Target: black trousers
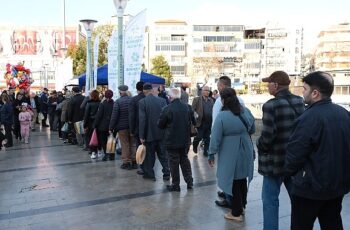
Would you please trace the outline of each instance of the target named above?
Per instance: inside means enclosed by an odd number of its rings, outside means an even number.
[[[198,131],[197,135],[194,137],[193,144],[193,149],[197,149],[200,141],[203,139],[204,141],[204,155],[206,156],[208,155],[208,151],[210,142],[211,126],[211,123],[204,123],[199,127],[198,127],[197,131]]]
[[[243,211],[243,208],[245,208],[247,201],[247,179],[238,179],[240,180],[235,180],[233,181],[232,190],[232,215],[234,216],[238,216],[242,215]]]
[[[109,135],[109,131],[103,131],[97,130],[98,144],[98,148],[96,149],[101,150],[102,148],[105,154],[106,152],[106,148],[107,140]]]
[[[342,230],[343,228],[341,214],[343,196],[334,199],[328,200],[313,200],[300,197],[293,195],[291,197],[292,212],[291,215],[291,230],[312,230],[316,218],[318,218],[320,226],[322,230]]]
[[[5,138],[7,139],[7,143],[6,146],[9,147],[13,146],[12,128],[12,125],[8,124],[4,124],[5,134]],[[0,144],[2,144],[1,142]]]
[[[157,153],[158,158],[162,166],[162,168],[163,176],[167,176],[171,174],[170,173],[168,162],[168,158],[162,142],[160,141],[153,141],[151,142],[147,142],[145,143],[146,149],[146,154],[145,159],[143,163],[144,176],[154,178],[155,176],[153,168],[154,168],[155,160],[156,159],[155,154]]]
[[[172,184],[178,186],[179,186],[180,182],[179,167],[180,166],[182,171],[183,177],[187,184],[192,185],[193,185],[193,181],[191,167],[190,161],[189,161],[187,153],[188,152],[187,148],[182,148],[184,149],[169,149],[167,150],[169,158],[169,164],[172,180]]]

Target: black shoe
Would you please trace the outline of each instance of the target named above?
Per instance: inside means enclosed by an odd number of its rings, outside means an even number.
[[[105,154],[103,158],[102,157],[102,161],[107,161],[109,157],[109,154]]]
[[[215,203],[217,206],[227,208],[231,208],[231,207],[226,200],[216,200]]]
[[[170,180],[170,175],[163,175],[163,180],[168,181]]]
[[[115,154],[110,154],[109,156],[109,160],[115,160]]]
[[[167,185],[167,190],[171,192],[174,191],[180,192],[180,186],[176,185]]]
[[[217,193],[220,198],[225,199],[226,199],[225,194],[224,192],[220,191],[217,192]]]
[[[133,169],[132,163],[130,161],[128,164],[128,168],[126,169],[131,170]]]
[[[193,188],[193,184],[191,183],[192,184],[187,184],[187,188],[188,190],[192,190]]]
[[[143,175],[143,179],[149,180],[156,181],[156,178],[155,177],[151,177],[146,175]]]
[[[137,171],[137,174],[140,175],[144,175],[144,171],[140,169],[140,170]]]
[[[83,151],[90,151],[90,148],[85,147],[84,149],[83,147]]]
[[[136,162],[132,162],[132,169],[138,169],[138,166]]]
[[[122,169],[129,169],[129,163],[124,163],[119,167]]]

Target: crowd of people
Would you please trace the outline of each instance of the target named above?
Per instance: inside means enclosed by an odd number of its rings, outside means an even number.
[[[115,160],[115,153],[107,150],[108,139],[118,137],[121,148],[121,169],[126,170],[138,169],[137,173],[147,180],[156,181],[154,166],[157,157],[162,167],[163,180],[172,182],[166,187],[170,191],[180,191],[180,167],[188,189],[192,189],[194,185],[188,154],[192,143],[194,153],[198,155],[200,143],[203,143],[203,155],[208,158],[208,164],[212,167],[217,164],[218,199],[214,202],[219,206],[232,209],[225,215],[226,219],[242,222],[244,220],[249,184],[253,177],[254,160],[258,157],[258,171],[263,177],[262,193],[264,228],[268,230],[278,229],[280,186],[284,183],[290,197],[292,206],[291,229],[312,229],[315,219],[319,219],[321,229],[342,229],[341,206],[344,195],[350,191],[350,143],[347,139],[350,134],[350,121],[349,112],[339,106],[332,103],[330,98],[334,88],[332,76],[324,72],[314,72],[303,78],[303,98],[293,94],[289,91],[290,78],[284,71],[276,71],[262,81],[267,83],[269,92],[274,97],[263,105],[262,131],[256,143],[257,156],[251,136],[255,131],[255,119],[242,100],[231,87],[231,79],[226,76],[220,77],[217,83],[217,89],[212,92],[208,86],[203,86],[198,97],[194,97],[190,106],[186,88],[171,88],[167,93],[162,85],[158,88],[148,83],[140,82],[136,83],[137,95],[132,97],[128,91],[129,87],[123,84],[118,87],[118,99],[112,100],[114,91],[106,90],[102,96],[98,90],[92,90],[89,95],[82,95],[79,87],[73,87],[72,91],[60,92],[52,91],[49,96],[45,87],[40,95],[26,92],[17,92],[16,97],[12,88],[1,93],[0,121],[5,131],[4,146],[9,147],[13,145],[12,132],[16,140],[28,143],[30,130],[35,131],[37,123],[59,133],[59,137],[66,143],[79,145],[90,153],[93,160]],[[143,144],[146,148],[145,159],[141,165],[136,164],[136,149]],[[90,144],[96,134],[98,144]],[[194,135],[192,127],[196,128]]]

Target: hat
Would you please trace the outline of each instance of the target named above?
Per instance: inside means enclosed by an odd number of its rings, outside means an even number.
[[[23,107],[27,107],[28,105],[28,103],[24,102],[20,105]]]
[[[146,82],[143,86],[143,90],[152,90],[152,88],[153,88],[151,84],[147,83]]]
[[[269,77],[265,78],[262,79],[262,82],[266,82],[271,83],[269,82],[278,83],[280,85],[289,85],[290,83],[289,75],[283,71],[274,71]]]
[[[137,82],[136,87],[136,88],[138,91],[142,91],[143,90],[143,86],[145,83],[141,81],[139,82]]]
[[[48,88],[43,88],[43,91],[48,91]]]
[[[140,145],[139,145],[137,149],[135,159],[136,157],[136,161],[138,164],[142,164],[145,158],[146,154],[146,146],[142,144]]]
[[[113,91],[111,90],[106,90],[105,93],[105,97],[109,99],[111,99],[113,96]]]
[[[78,93],[80,92],[80,88],[78,86],[74,86],[72,89],[73,92]]]
[[[119,87],[118,85],[118,90],[121,91],[127,91],[128,90],[128,86],[126,85],[120,85]]]

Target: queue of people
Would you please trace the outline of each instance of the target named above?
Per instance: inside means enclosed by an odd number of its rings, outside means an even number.
[[[37,116],[43,128],[48,126],[53,131],[59,131],[59,137],[66,143],[76,144],[89,152],[93,160],[115,160],[115,153],[107,152],[107,142],[110,137],[119,139],[121,146],[121,170],[135,170],[147,180],[155,181],[157,177],[154,168],[157,157],[162,167],[163,180],[172,182],[166,187],[170,192],[180,192],[180,167],[188,190],[193,189],[194,183],[191,166],[188,155],[192,143],[193,153],[198,154],[199,142],[204,143],[203,155],[208,158],[209,166],[217,165],[218,199],[214,202],[218,206],[231,209],[224,217],[229,220],[242,222],[248,205],[249,184],[253,178],[254,159],[258,157],[258,171],[263,177],[262,194],[264,229],[269,230],[278,229],[279,213],[279,196],[281,185],[284,184],[290,197],[292,206],[291,229],[312,229],[314,222],[318,217],[322,229],[342,229],[341,206],[344,195],[350,191],[350,143],[347,139],[350,134],[350,113],[330,100],[335,85],[330,74],[323,72],[314,72],[303,78],[303,98],[293,94],[289,91],[290,79],[288,74],[282,71],[276,71],[262,81],[267,83],[269,92],[274,97],[263,104],[262,131],[256,142],[257,157],[251,135],[255,133],[255,119],[242,100],[231,87],[231,79],[226,76],[220,77],[217,83],[217,90],[211,96],[209,86],[202,87],[200,96],[193,98],[192,106],[188,104],[188,95],[184,86],[180,89],[172,88],[167,93],[163,87],[157,88],[150,84],[142,82],[136,83],[137,95],[131,96],[126,85],[119,85],[118,100],[112,100],[114,92],[107,89],[102,98],[98,90],[92,90],[89,95],[82,96],[79,86],[64,94],[53,91],[48,97],[48,90],[44,89],[40,96],[20,92],[14,97],[13,92],[2,92],[1,97],[0,120],[5,130],[5,136],[1,138],[7,141],[4,146],[9,147],[13,146],[12,131],[16,139],[28,143],[30,130],[35,131],[37,125],[35,121]],[[145,159],[141,165],[136,165],[136,149],[143,144],[146,148]],[[191,144],[192,125],[197,128],[197,132]],[[96,134],[98,145],[90,144]],[[45,122],[49,119],[49,125]]]

